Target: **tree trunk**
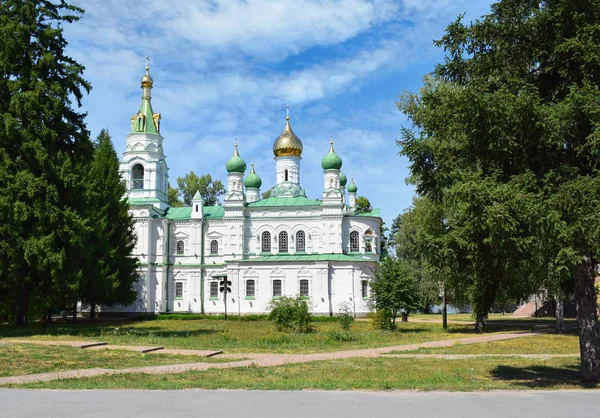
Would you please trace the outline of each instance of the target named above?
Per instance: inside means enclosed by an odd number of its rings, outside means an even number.
[[[95,303],[92,302],[90,305],[90,321],[93,321],[95,319],[96,315],[96,307]]]
[[[475,332],[478,333],[483,333],[484,323],[485,323],[484,318],[478,315],[476,315],[475,322]]]
[[[563,301],[560,297],[556,297],[556,311],[555,315],[556,319],[556,331],[559,335],[564,333],[564,306]]]
[[[44,316],[44,324],[47,325],[51,325],[52,323],[52,310],[51,308],[47,308],[47,310]]]
[[[77,302],[75,302],[73,306],[73,312],[72,319],[72,323],[75,323],[77,314]]]
[[[442,311],[443,329],[446,330],[447,328],[447,303],[445,286],[443,287],[442,302]]]
[[[402,322],[408,322],[408,313],[402,312],[401,314],[401,318]]]
[[[598,328],[597,305],[596,294],[594,284],[595,270],[590,256],[584,256],[582,263],[578,265],[574,273],[575,285],[575,293],[577,308],[577,319],[580,332],[580,339],[581,370],[583,382],[595,383],[600,381],[600,337]]]

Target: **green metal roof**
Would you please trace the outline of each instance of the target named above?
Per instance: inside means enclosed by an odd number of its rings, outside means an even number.
[[[155,203],[159,203],[163,201],[157,198],[128,198],[127,201],[129,205],[134,206],[138,206],[151,205]]]
[[[361,213],[357,213],[356,216],[372,217],[376,217],[381,218],[380,208],[377,208],[375,209],[374,209],[370,212]]]
[[[172,207],[167,210],[166,218],[172,220],[185,220],[191,218],[192,207]],[[222,218],[224,214],[224,208],[221,206],[203,206],[203,216],[209,218],[209,219]]]
[[[310,199],[304,196],[297,196],[293,197],[272,197],[254,202],[248,204],[249,207],[278,207],[301,206],[319,206],[323,203],[320,200]]]
[[[324,261],[337,261],[358,262],[373,261],[365,258],[343,254],[294,254],[292,255],[262,255],[253,258],[241,260],[229,260],[226,262],[281,262]]]

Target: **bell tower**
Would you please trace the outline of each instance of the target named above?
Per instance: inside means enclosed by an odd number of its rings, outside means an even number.
[[[146,74],[141,78],[142,100],[139,110],[130,120],[130,132],[127,138],[127,145],[120,164],[120,173],[126,184],[126,197],[132,203],[142,204],[146,203],[164,209],[168,207],[168,169],[163,149],[163,138],[160,133],[160,123],[161,117],[160,113],[154,113],[151,104],[151,91],[153,87],[153,80],[149,73],[149,58],[146,56]]]

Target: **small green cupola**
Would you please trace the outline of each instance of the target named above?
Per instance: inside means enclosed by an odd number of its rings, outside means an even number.
[[[238,150],[238,145],[236,141],[234,155],[229,159],[226,165],[226,169],[228,173],[239,173],[243,174],[246,169],[246,163],[240,156]]]
[[[248,176],[246,176],[244,180],[244,184],[246,188],[260,189],[262,182],[261,178],[256,174],[254,167],[254,162],[252,162],[251,167],[251,171]]]
[[[330,149],[328,154],[322,159],[321,163],[323,170],[340,170],[342,166],[342,160],[338,154],[334,150],[333,145],[333,141],[330,141]]]
[[[352,178],[350,183],[347,188],[348,192],[351,193],[356,193],[357,191],[357,187],[354,182],[354,179]]]
[[[340,186],[345,187],[347,183],[347,178],[345,174],[341,172],[340,171],[339,182]]]
[[[149,73],[149,57],[146,57],[146,72],[141,81],[141,87],[143,92],[142,101],[138,113],[132,116],[131,119],[130,134],[142,133],[160,134],[160,127],[161,113],[154,113],[151,104],[151,91],[153,87],[153,80]]]

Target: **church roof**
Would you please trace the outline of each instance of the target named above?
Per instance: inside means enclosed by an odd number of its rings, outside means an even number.
[[[372,217],[376,217],[381,218],[381,216],[380,209],[378,208],[374,209],[370,212],[358,213],[354,216]]]
[[[293,197],[271,197],[254,202],[248,204],[249,207],[278,207],[301,206],[319,206],[323,203],[320,200],[310,199],[304,196],[297,196]]]
[[[172,207],[167,209],[166,218],[172,220],[183,220],[190,219],[191,215],[192,207]],[[224,213],[224,208],[221,206],[203,206],[203,216],[212,219],[219,219],[223,217]]]

